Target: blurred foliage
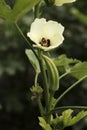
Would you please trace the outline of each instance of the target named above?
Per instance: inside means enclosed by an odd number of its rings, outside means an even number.
[[[29,63],[27,58],[25,55],[25,48],[28,48],[28,46],[25,42],[21,37],[13,24],[7,21],[0,19],[0,129],[3,130],[7,129],[12,130],[33,130],[33,129],[37,130],[41,129],[38,125],[37,115],[39,115],[38,109],[36,103],[32,103],[30,99],[31,95],[29,89],[32,86],[35,73],[34,73],[33,69]],[[86,14],[87,16],[87,1],[85,0],[77,0],[77,2],[60,7],[47,7],[43,10],[43,14],[42,16],[48,19],[56,20],[57,21],[62,23],[65,27],[65,33],[64,31],[65,40],[63,44],[54,52],[51,53],[54,55],[66,54],[68,58],[74,58],[83,61],[87,61],[87,25],[73,13],[72,12],[73,7],[76,9],[85,16]],[[67,95],[61,100],[60,105],[87,105],[87,79],[84,80],[84,81],[75,88]],[[29,27],[33,19],[33,12],[31,11],[31,12],[26,14],[19,22],[19,24],[25,35],[25,37]],[[58,93],[55,94],[59,95],[62,92],[71,84],[76,80],[70,76],[68,76],[61,80],[61,85],[60,89]],[[81,120],[83,121],[68,129],[72,130],[86,130],[87,128],[87,124],[86,119]],[[11,0],[9,0],[9,4],[13,7],[13,4]]]
[[[0,29],[0,75],[1,75],[5,72],[9,74],[10,74],[14,75],[16,71],[17,70],[24,71],[25,69],[24,58],[23,59],[20,57],[24,57],[24,55],[22,52],[24,52],[24,48],[25,48],[23,44],[20,44],[20,42],[21,42],[16,29],[11,23],[2,21],[1,19],[0,22],[0,26],[1,24]]]

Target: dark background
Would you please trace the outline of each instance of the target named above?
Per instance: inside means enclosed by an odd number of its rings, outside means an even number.
[[[41,130],[41,129],[38,124],[38,121],[37,116],[39,115],[39,111],[36,103],[31,101],[30,87],[33,85],[34,77],[35,74],[33,69],[28,60],[25,54],[25,48],[28,48],[28,46],[22,38],[13,24],[7,21],[0,19],[0,130],[7,130],[5,129],[12,130]],[[71,8],[75,7],[76,8],[81,12],[86,15],[87,15],[87,1],[85,0],[77,0],[77,2],[60,7],[48,7],[43,10],[43,17],[61,22],[65,27],[65,31],[64,34],[65,40],[63,44],[53,53],[58,54],[64,54],[64,53],[69,57],[76,58],[82,61],[87,61],[87,26],[75,17],[71,12]],[[87,105],[87,79],[80,84],[75,88],[61,100],[60,105]],[[25,35],[25,37],[28,30],[29,26],[33,19],[33,15],[32,10],[31,12],[27,14],[19,21],[19,25],[23,31]],[[87,130],[87,118],[86,118],[72,127],[65,129],[74,130]],[[74,81],[69,78],[71,77],[67,77],[62,80],[60,87],[61,86],[60,90],[58,94],[59,94],[69,86],[69,84],[73,82]],[[12,8],[14,4],[14,1],[7,0],[7,2]]]

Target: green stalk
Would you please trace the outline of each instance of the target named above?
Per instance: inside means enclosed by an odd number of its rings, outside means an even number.
[[[87,78],[87,75],[81,78],[81,79],[77,81],[67,89],[57,98],[55,105],[56,107],[56,105],[65,95],[67,93],[78,84],[83,80],[86,78]]]
[[[47,79],[46,71],[45,70],[43,58],[41,52],[42,54],[41,50],[38,50],[39,59],[39,63],[41,70],[41,75],[42,73],[41,77],[42,75],[43,85],[44,92],[45,104],[45,113],[46,117],[45,117],[48,123],[49,121],[50,123],[50,115],[49,117],[47,113],[50,111],[49,98],[49,89]],[[41,14],[40,10],[40,6],[41,6],[39,2],[35,7],[34,10],[34,18],[40,18]],[[38,104],[42,117],[44,112],[43,107],[41,101],[41,99],[38,99]],[[38,74],[35,79],[35,85],[37,81],[37,78]],[[48,4],[49,3],[48,0],[46,0],[44,1]]]
[[[34,85],[37,86],[38,86],[38,80],[37,82],[39,73],[36,73],[35,78],[35,80]]]
[[[66,72],[59,77],[59,81],[61,79],[70,73],[68,70],[67,72]]]
[[[25,41],[28,43],[29,47],[33,52],[37,58],[38,59],[39,59],[37,54],[36,53],[34,49],[31,45],[30,43],[24,35],[22,31],[16,22],[15,25],[17,29]]]
[[[38,3],[34,8],[34,20],[36,18],[40,18],[40,14],[41,15],[39,4],[41,3]]]
[[[41,98],[39,96],[38,100],[38,104],[40,111],[41,116],[45,115],[44,114],[44,110],[41,102]]]
[[[46,122],[50,124],[51,115],[49,114],[48,116],[48,114],[50,111],[50,104],[52,99],[50,99],[49,88],[47,80],[46,69],[45,71],[44,62],[42,57],[41,55],[40,60],[41,74],[42,74],[43,82],[44,93],[45,103],[45,113],[44,114]],[[51,96],[51,98],[52,98],[52,97]]]
[[[49,90],[47,81],[47,77],[44,65],[42,56],[40,54],[40,64],[42,75],[43,80],[44,94],[46,107],[46,113],[50,112],[49,111]]]
[[[52,100],[54,96],[55,91],[54,93],[54,91],[50,91],[50,95],[49,104],[51,110],[52,108],[51,109],[52,106]]]
[[[51,114],[58,111],[58,110],[69,109],[77,109],[84,110],[82,109],[87,110],[87,106],[61,106],[63,107],[58,107],[50,111],[50,115]]]

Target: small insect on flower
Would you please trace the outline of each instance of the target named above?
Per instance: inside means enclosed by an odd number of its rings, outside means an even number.
[[[75,2],[77,0],[55,0],[54,4],[57,6],[62,6],[63,4]]]
[[[41,18],[41,19],[36,18],[33,23],[32,23],[30,28],[30,32],[27,33],[27,35],[35,44],[32,46],[39,48],[40,48],[45,51],[48,51],[58,47],[59,45],[63,43],[64,37],[63,38],[64,27],[59,23],[55,21],[50,20],[48,21],[47,22],[45,18]]]

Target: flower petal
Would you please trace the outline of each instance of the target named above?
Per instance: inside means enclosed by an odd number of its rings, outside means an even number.
[[[58,34],[54,35],[51,39],[51,46],[56,46],[57,47],[63,42],[64,38],[59,32]]]
[[[43,33],[42,29],[45,23],[46,23],[46,19],[43,18],[39,20],[37,17],[35,20],[31,25],[30,32],[27,33],[27,36],[30,37],[31,40],[37,43],[38,42],[39,42],[41,38]]]
[[[64,28],[61,24],[54,21],[50,21],[52,20],[49,21],[44,25],[43,30],[44,36],[50,39],[53,35],[58,33],[62,34],[64,30]]]

